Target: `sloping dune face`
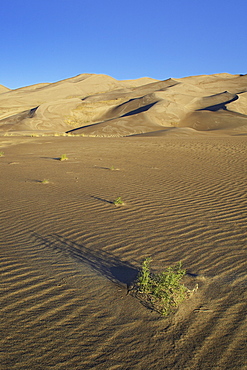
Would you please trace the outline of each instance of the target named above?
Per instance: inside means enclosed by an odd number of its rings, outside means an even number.
[[[4,93],[10,90],[11,89],[9,89],[6,87],[2,85],[0,85],[0,94]]]
[[[162,81],[145,78],[135,80],[119,81],[107,75],[84,74],[54,83],[47,83],[30,86],[11,91],[4,87],[0,86],[0,130],[13,132],[30,131],[69,132],[76,134],[99,136],[126,136],[140,134],[161,135],[173,133],[180,134],[187,132],[196,134],[213,133],[219,132],[234,135],[247,133],[247,75],[232,75],[225,73],[205,76],[195,76],[178,79],[170,79]]]

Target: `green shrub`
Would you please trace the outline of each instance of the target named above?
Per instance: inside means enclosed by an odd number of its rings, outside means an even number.
[[[120,170],[112,165],[112,166],[108,168],[112,171],[118,171]]]
[[[122,197],[117,197],[113,202],[114,205],[117,206],[124,205],[124,203],[121,198]]]
[[[58,159],[61,161],[68,160],[68,158],[66,154],[62,154],[60,158]]]
[[[147,258],[143,261],[142,266],[142,268],[138,276],[138,280],[137,284],[141,293],[149,293],[151,289],[151,284],[150,286],[152,279],[151,281],[150,270],[150,266],[151,258]]]
[[[190,290],[181,283],[181,280],[184,276],[186,272],[182,267],[181,262],[171,267],[167,267],[163,272],[155,274],[150,271],[151,258],[146,258],[143,263],[141,269],[134,287],[135,292],[137,297],[141,300],[144,305],[149,307],[163,315],[166,316],[176,309],[178,306],[185,298],[189,296]]]

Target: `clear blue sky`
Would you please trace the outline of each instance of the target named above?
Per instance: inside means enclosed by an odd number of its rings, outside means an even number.
[[[52,82],[71,77],[81,73],[100,73],[109,75],[117,79],[133,79],[146,76],[158,79],[176,78],[194,75],[226,72],[234,74],[247,73],[247,0],[228,1],[224,0],[123,0],[2,0],[0,8],[0,84],[13,88],[44,82]]]

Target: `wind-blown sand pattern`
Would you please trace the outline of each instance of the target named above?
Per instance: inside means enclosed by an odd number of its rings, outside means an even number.
[[[2,93],[0,98],[5,100],[5,118],[1,120],[3,134],[0,138],[0,150],[5,154],[0,157],[1,181],[0,263],[1,277],[1,369],[195,369],[246,369],[246,337],[247,327],[246,310],[247,204],[246,96],[246,76],[223,75],[200,76],[165,82],[145,80],[120,82],[110,78],[100,77],[106,85],[99,87],[95,76],[82,76],[55,84],[45,84]],[[183,302],[175,314],[166,319],[146,308],[128,291],[128,287],[135,279],[143,259],[151,255],[155,272],[181,261],[187,272],[185,284],[192,289],[198,283],[198,289],[191,298]],[[60,117],[65,113],[73,118],[93,116],[94,123],[80,126],[75,132],[87,135],[138,135],[127,137],[30,137],[29,134],[67,131],[68,122],[47,118],[60,115],[58,100],[65,105]],[[23,118],[32,108],[38,93],[40,99],[45,90],[51,88],[59,95],[50,105],[43,102],[30,118]],[[86,96],[77,87],[93,77]],[[120,195],[126,205],[116,208],[113,202]],[[177,126],[169,125],[169,118],[174,112],[177,118]],[[158,84],[167,86],[165,92],[153,92]],[[165,105],[169,90],[174,103]],[[94,106],[98,114],[108,118],[98,123]],[[69,158],[66,162],[57,160],[65,152]],[[168,123],[163,124],[159,118],[167,113]],[[16,97],[16,106],[10,104],[10,94]],[[73,82],[73,94],[65,88]],[[116,85],[119,90],[117,95],[111,95]],[[6,118],[7,109],[15,114]],[[158,103],[154,103],[158,96],[163,98]],[[66,93],[79,96],[67,98]],[[74,102],[83,98],[78,107]],[[175,92],[179,87],[181,94]]]

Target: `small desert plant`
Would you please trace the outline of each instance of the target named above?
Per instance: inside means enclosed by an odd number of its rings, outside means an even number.
[[[150,266],[151,258],[146,258],[143,263],[134,288],[137,297],[141,300],[143,304],[165,316],[166,316],[176,309],[181,302],[187,297],[189,296],[190,290],[183,285],[181,281],[186,272],[182,267],[181,262],[172,267],[168,267],[162,272],[157,274],[151,273]]]
[[[150,267],[151,257],[147,258],[143,261],[141,270],[138,276],[138,280],[137,284],[141,293],[149,293],[150,289],[150,284],[151,280],[150,273]]]
[[[3,156],[4,156],[4,152],[2,151],[0,151],[0,157]]]
[[[112,166],[108,168],[112,171],[116,171],[120,170],[112,165]]]
[[[64,161],[69,159],[68,158],[66,154],[62,154],[60,158],[59,159],[60,161]]]
[[[40,182],[43,184],[48,184],[49,182],[49,180],[47,179],[45,179]]]
[[[113,202],[114,205],[117,206],[124,205],[124,203],[121,198],[122,197],[117,197]]]

